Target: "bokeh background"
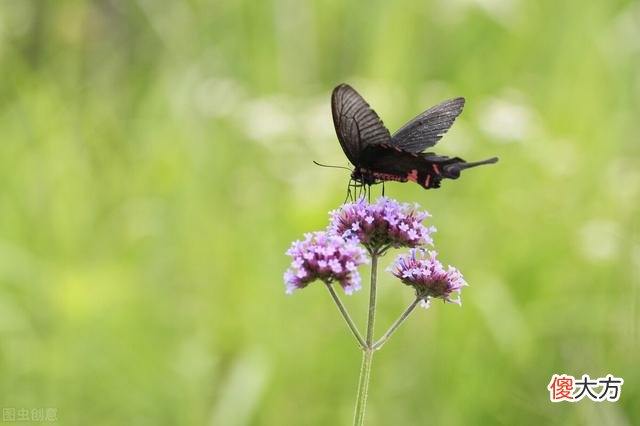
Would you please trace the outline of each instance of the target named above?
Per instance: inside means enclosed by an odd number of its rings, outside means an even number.
[[[336,83],[349,82],[365,96],[392,131],[425,108],[450,97],[466,96],[468,106],[436,151],[473,160],[499,155],[499,164],[471,170],[433,192],[411,184],[388,184],[387,194],[404,201],[416,201],[431,212],[439,257],[461,269],[471,286],[464,290],[464,306],[435,304],[429,311],[418,310],[375,358],[367,419],[369,425],[464,425],[485,424],[640,425],[640,326],[640,145],[640,3],[631,1],[417,0],[377,1],[297,0],[156,2],[151,0],[8,0],[0,2],[0,406],[9,409],[56,407],[58,425],[322,425],[351,423],[360,355],[327,292],[320,284],[285,297],[282,275],[288,264],[283,251],[305,232],[325,228],[329,212],[343,201],[349,172],[313,166],[312,160],[348,166],[331,126],[329,96]],[[619,403],[550,403],[547,386],[554,372],[596,378],[611,373],[626,380]],[[412,292],[385,273],[381,279],[377,330],[380,335],[412,299]],[[361,326],[365,320],[366,290],[344,300]]]

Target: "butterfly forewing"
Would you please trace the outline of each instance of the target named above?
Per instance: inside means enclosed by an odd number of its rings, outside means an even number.
[[[433,146],[437,143],[453,124],[455,120],[461,113],[465,102],[464,98],[459,97],[454,99],[448,100],[425,111],[406,124],[393,135],[390,144],[407,151],[417,153],[422,152],[425,148]]]
[[[368,146],[391,142],[391,135],[378,116],[367,103],[353,88],[346,84],[341,84],[334,89],[332,96],[332,112],[335,129],[339,140],[345,154],[355,166],[359,166],[362,150]]]

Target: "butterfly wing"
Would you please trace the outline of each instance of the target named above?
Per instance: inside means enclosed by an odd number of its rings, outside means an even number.
[[[431,153],[417,153],[406,151],[395,146],[384,144],[365,147],[361,160],[363,169],[376,179],[380,181],[398,181],[403,182],[412,181],[417,183],[426,189],[439,188],[442,178],[456,179],[460,176],[460,172],[464,169],[497,162],[496,157],[476,162],[468,162],[458,157],[452,157],[442,156]]]
[[[424,155],[403,150],[394,146],[384,144],[368,147],[363,151],[362,162],[362,168],[378,181],[397,181],[402,182],[413,181],[418,183],[426,189],[439,187],[442,178],[440,175],[440,169],[432,167],[433,162],[429,160],[425,160]]]
[[[425,148],[433,146],[437,143],[453,124],[455,120],[461,113],[465,102],[464,98],[460,97],[454,99],[448,100],[425,111],[406,124],[393,135],[390,144],[406,151],[417,153],[422,152]]]
[[[391,142],[390,133],[373,109],[372,110],[368,104],[352,87],[346,84],[341,84],[334,89],[332,96],[332,112],[335,130],[344,153],[352,164],[359,167],[362,150],[369,146]]]

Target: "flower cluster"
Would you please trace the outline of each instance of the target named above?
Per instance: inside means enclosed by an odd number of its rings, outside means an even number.
[[[461,273],[455,268],[450,265],[446,271],[442,264],[436,259],[437,253],[433,251],[411,249],[409,255],[400,255],[388,269],[388,271],[398,278],[405,284],[411,286],[415,289],[418,296],[422,298],[422,307],[428,308],[430,298],[439,298],[445,301],[453,303],[461,304],[460,294],[462,287],[467,285]],[[452,299],[451,297],[452,293],[458,293],[458,299]]]
[[[370,204],[361,199],[353,203],[346,203],[338,209],[330,212],[331,220],[329,231],[344,237],[355,237],[372,252],[383,252],[390,247],[419,247],[425,245],[432,245],[431,233],[435,232],[435,227],[426,227],[421,222],[431,215],[427,212],[418,210],[418,205],[401,204],[394,200],[390,200],[385,197],[379,197],[374,204]]]
[[[346,294],[350,294],[360,289],[360,277],[357,267],[368,262],[365,250],[361,248],[356,240],[350,239],[345,239],[340,236],[324,232],[305,233],[305,239],[293,242],[286,254],[293,259],[290,268],[285,272],[284,277],[287,293],[291,293],[296,289],[303,288],[318,278],[328,284],[332,282],[339,282]]]
[[[286,292],[290,293],[318,279],[326,283],[338,282],[348,295],[360,289],[360,276],[357,268],[368,261],[364,247],[373,255],[380,256],[390,247],[407,247],[411,249],[409,254],[399,256],[388,270],[405,284],[414,288],[424,307],[428,307],[430,299],[439,298],[452,303],[461,304],[460,294],[462,287],[467,285],[459,271],[451,266],[446,270],[436,258],[436,252],[423,249],[424,245],[433,245],[431,234],[436,231],[434,227],[426,227],[422,223],[430,214],[425,211],[420,211],[417,204],[411,205],[382,197],[370,204],[361,199],[355,202],[345,204],[330,213],[331,219],[327,231],[305,234],[304,240],[294,242],[286,254],[292,258],[291,266],[285,273]],[[458,297],[453,300],[452,293],[457,293]]]

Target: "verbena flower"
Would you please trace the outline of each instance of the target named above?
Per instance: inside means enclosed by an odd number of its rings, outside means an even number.
[[[461,273],[455,268],[449,265],[446,271],[442,264],[436,259],[437,253],[433,251],[411,249],[408,255],[400,255],[387,270],[402,281],[403,283],[412,287],[416,290],[417,296],[422,298],[421,305],[427,309],[431,298],[438,298],[448,302],[455,303],[461,305],[461,288],[467,285]],[[453,293],[457,293],[458,297],[454,300],[451,297]]]
[[[379,197],[374,204],[370,204],[361,199],[352,203],[346,203],[339,208],[330,212],[331,220],[329,231],[344,237],[350,237],[355,236],[370,252],[382,252],[391,247],[417,247],[425,245],[432,245],[430,234],[436,231],[435,227],[426,227],[421,222],[431,215],[427,212],[418,210],[418,204],[410,205],[406,203],[400,204],[395,200],[391,200],[384,197]]]
[[[339,282],[346,294],[350,294],[360,289],[361,278],[357,269],[361,264],[369,262],[365,250],[358,245],[357,241],[324,232],[306,233],[304,240],[294,241],[286,254],[293,259],[290,268],[284,273],[284,279],[286,286],[286,293],[290,294],[296,289],[303,288],[312,282],[319,279],[326,283]]]

